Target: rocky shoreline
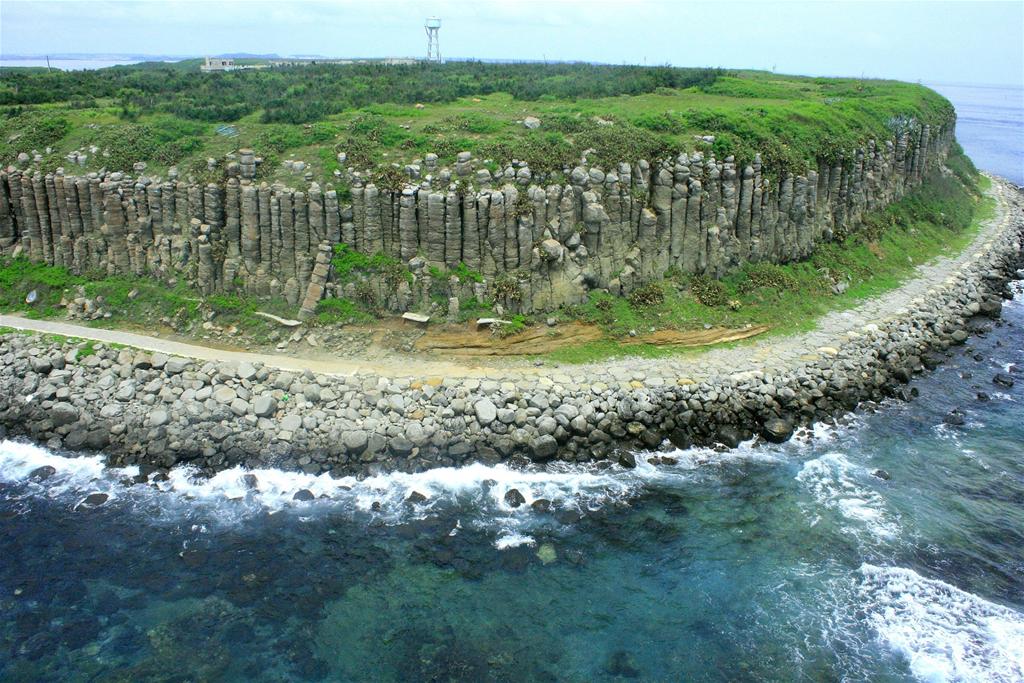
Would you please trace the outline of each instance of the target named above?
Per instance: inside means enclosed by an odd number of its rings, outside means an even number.
[[[413,471],[473,462],[617,461],[631,467],[633,450],[721,444],[731,447],[756,435],[770,441],[785,441],[800,426],[839,415],[863,402],[892,396],[909,399],[912,392],[904,386],[915,374],[938,365],[953,347],[990,328],[1024,263],[1024,196],[1019,189],[998,183],[1005,216],[943,282],[918,296],[884,322],[846,332],[835,346],[807,349],[797,362],[765,363],[761,369],[715,374],[700,379],[655,377],[618,368],[608,374],[555,370],[551,374],[509,375],[507,381],[456,377],[392,378],[368,374],[341,376],[281,371],[261,364],[204,362],[94,343],[63,340],[15,332],[0,335],[0,436],[27,437],[52,449],[104,452],[112,465],[139,464],[148,472],[187,463],[209,473],[239,465],[249,468],[272,467],[341,476],[395,470]]]

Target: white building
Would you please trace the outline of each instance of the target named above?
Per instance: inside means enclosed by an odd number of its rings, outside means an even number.
[[[201,71],[207,72],[218,71],[228,71],[236,69],[233,59],[210,57],[206,56],[204,65],[201,65]]]

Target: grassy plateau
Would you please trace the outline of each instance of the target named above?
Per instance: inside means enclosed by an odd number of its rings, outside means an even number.
[[[953,108],[943,97],[922,86],[893,81],[784,76],[766,72],[570,64],[486,64],[463,62],[439,65],[334,64],[276,67],[220,73],[200,73],[196,62],[147,64],[78,72],[48,72],[38,69],[0,69],[0,163],[12,163],[20,152],[39,152],[44,170],[69,165],[66,154],[81,150],[87,157],[79,171],[129,170],[136,161],[146,161],[150,175],[174,166],[203,180],[215,180],[224,168],[208,169],[207,161],[248,146],[262,156],[262,177],[299,182],[280,162],[287,159],[303,160],[316,181],[336,185],[339,151],[355,169],[381,168],[438,153],[441,163],[451,163],[461,150],[497,165],[525,159],[536,172],[556,174],[575,165],[586,150],[588,160],[603,166],[698,149],[748,162],[761,153],[767,174],[803,169],[820,159],[837,160],[869,139],[888,140],[903,131],[948,120]],[[521,122],[529,115],[541,119],[541,127],[528,130]],[[697,139],[714,135],[713,143]]]

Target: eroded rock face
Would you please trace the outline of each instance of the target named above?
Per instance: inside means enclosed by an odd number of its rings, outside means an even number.
[[[403,185],[381,188],[364,173],[347,169],[351,203],[314,183],[301,190],[255,182],[256,153],[243,148],[224,183],[200,185],[176,178],[128,177],[120,173],[82,177],[17,168],[0,169],[0,254],[22,253],[34,261],[63,266],[79,274],[91,271],[185,279],[205,294],[241,292],[254,297],[283,297],[309,317],[322,297],[354,297],[357,283],[339,283],[330,270],[331,250],[340,241],[367,255],[381,253],[396,260],[412,277],[374,277],[358,285],[358,293],[388,311],[427,310],[439,288],[445,298],[492,297],[497,280],[512,277],[518,284],[498,301],[509,311],[539,312],[585,301],[589,289],[602,288],[624,295],[674,269],[718,278],[752,261],[786,262],[806,258],[835,232],[856,227],[865,211],[896,200],[943,161],[953,140],[953,120],[937,128],[856,150],[853,165],[820,166],[800,176],[765,177],[759,160],[741,169],[731,157],[720,160],[696,151],[668,159],[624,161],[609,170],[584,163],[569,171],[567,182],[555,182],[518,161],[492,172],[478,167],[470,152],[459,152],[453,170],[440,167],[436,153],[407,168]],[[68,303],[69,315],[92,319],[108,313],[103,305],[80,297]],[[431,273],[450,272],[462,264],[483,278],[483,284],[450,277],[440,284]],[[986,302],[981,313],[998,316],[998,302]],[[536,117],[526,117],[524,126],[543,126]]]

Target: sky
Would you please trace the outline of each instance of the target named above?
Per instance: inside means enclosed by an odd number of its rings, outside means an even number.
[[[770,2],[684,2],[680,0],[336,0],[332,2],[227,0],[127,0],[116,2],[73,0],[0,0],[0,55],[40,55],[60,53],[124,53],[190,55],[237,53],[317,54],[330,57],[424,56],[427,45],[422,23],[428,15],[441,18],[440,44],[443,56],[461,58],[574,60],[619,63],[770,69],[783,73],[877,77],[926,82],[1024,85],[1024,1],[1003,2],[874,2],[866,1]]]

